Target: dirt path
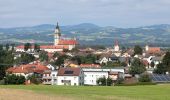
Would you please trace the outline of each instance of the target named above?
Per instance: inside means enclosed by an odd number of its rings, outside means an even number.
[[[57,96],[49,95],[51,96],[47,95],[41,94],[26,90],[9,89],[0,89],[0,100],[75,100],[67,97]]]

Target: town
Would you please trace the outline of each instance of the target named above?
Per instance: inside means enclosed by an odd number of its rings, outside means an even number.
[[[80,47],[79,41],[75,38],[65,38],[61,36],[65,33],[61,32],[58,22],[54,31],[54,43],[50,45],[43,45],[27,43],[17,46],[8,44],[0,46],[0,84],[4,84],[8,85],[15,84],[23,84],[28,85],[32,84],[55,85],[60,85],[83,86],[93,86],[97,85],[106,86],[122,85],[145,84],[155,84],[170,83],[170,74],[169,76],[170,68],[170,52],[166,49],[158,47],[153,47],[148,44],[144,47],[137,45],[133,47],[124,48],[119,44],[120,40],[113,40],[113,45],[110,47]]]

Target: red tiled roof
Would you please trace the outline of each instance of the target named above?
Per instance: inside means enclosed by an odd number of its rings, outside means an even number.
[[[64,40],[59,40],[59,45],[75,45],[79,43],[75,40],[66,40],[62,39]]]
[[[80,64],[80,67],[85,68],[100,68],[102,67],[98,64]]]
[[[73,68],[69,67],[67,68],[60,68],[58,71],[58,76],[79,76],[81,71],[81,69],[79,68]],[[67,73],[67,72],[73,72],[68,74]]]
[[[49,45],[43,45],[39,47],[42,49],[64,49],[62,48],[66,49],[70,48],[67,46],[63,46],[57,45],[59,46]]]
[[[161,51],[159,47],[149,47],[148,52],[151,53],[159,53]]]
[[[146,66],[148,66],[149,62],[146,60],[142,60],[142,63]]]
[[[17,67],[12,67],[6,70],[7,72],[12,73],[33,73],[31,72],[43,73],[45,70],[49,70],[49,68],[40,64],[29,64],[25,65],[21,65]]]
[[[64,46],[60,45],[56,46],[52,45],[42,45],[41,44],[40,49],[68,49],[70,47],[66,45]],[[20,45],[20,46],[15,47],[19,49],[24,49],[24,45]],[[33,46],[30,48],[35,48]]]

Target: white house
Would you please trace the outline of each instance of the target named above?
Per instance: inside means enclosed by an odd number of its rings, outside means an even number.
[[[81,69],[83,70],[84,78],[84,85],[97,85],[97,81],[96,83],[97,79],[104,77],[107,78],[109,77],[112,78],[113,82],[114,81],[116,80],[120,77],[124,78],[124,69],[122,68],[108,69],[96,69],[92,68],[94,69],[86,68]]]
[[[43,73],[42,81],[43,79],[43,84],[50,85],[57,85],[57,75],[58,71],[56,70],[48,70]]]
[[[68,67],[70,68],[60,68],[58,72],[57,79],[57,85],[67,85],[76,86],[83,85],[83,80],[84,82],[83,75],[81,68],[74,68]]]

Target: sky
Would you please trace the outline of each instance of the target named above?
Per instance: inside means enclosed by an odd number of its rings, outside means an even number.
[[[58,21],[60,25],[73,25],[83,23],[92,23],[101,26],[127,27],[135,27],[151,25],[158,24],[170,24],[170,0],[0,0],[0,27],[4,28],[5,27],[15,27],[32,26],[42,24],[56,24]]]

